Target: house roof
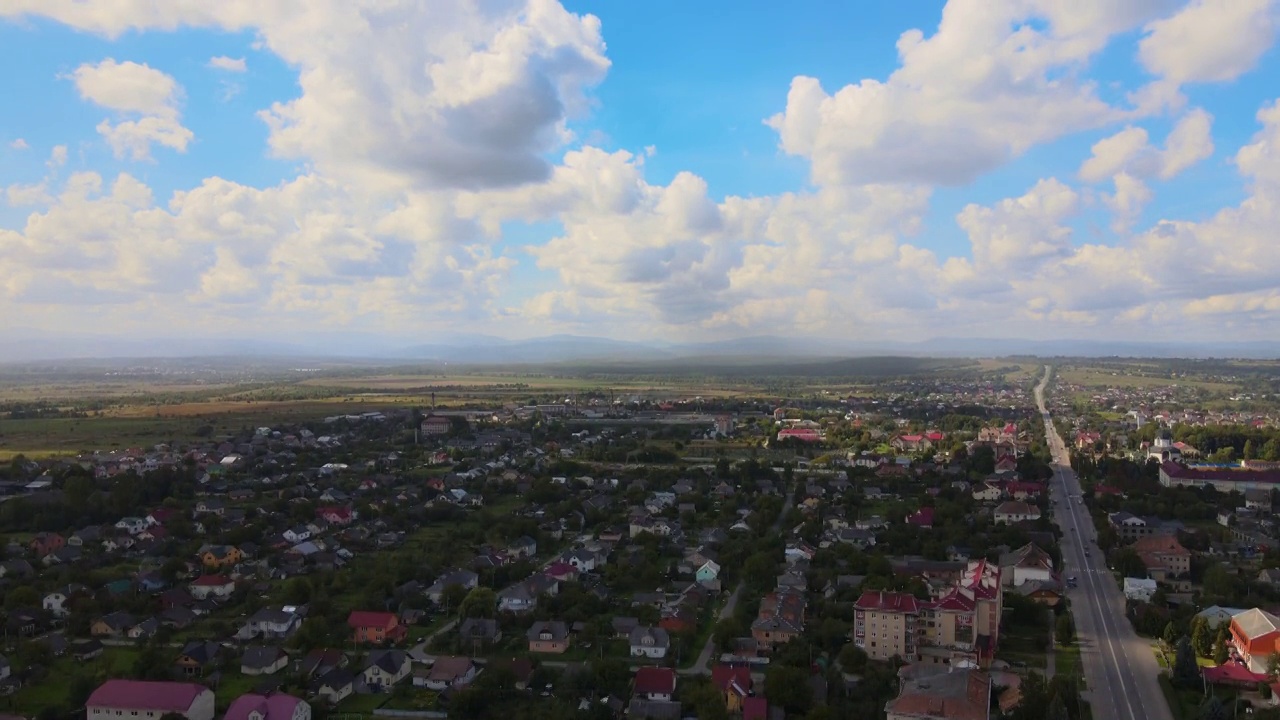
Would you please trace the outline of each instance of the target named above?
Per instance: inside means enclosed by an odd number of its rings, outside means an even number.
[[[218,587],[234,583],[231,579],[225,576],[219,575],[202,575],[190,584],[194,586],[205,587]]]
[[[1231,621],[1239,630],[1244,637],[1251,640],[1260,636],[1275,632],[1280,631],[1280,618],[1259,608],[1253,608],[1233,616]]]
[[[749,689],[752,684],[749,667],[740,666],[719,665],[712,667],[712,681],[715,686],[722,691],[728,688],[730,684],[736,682],[740,687]]]
[[[991,680],[986,673],[974,669],[930,674],[904,682],[899,696],[885,704],[885,709],[890,714],[958,720],[985,720],[989,717]]]
[[[855,609],[885,612],[908,613],[919,613],[920,601],[910,593],[878,591],[868,591],[863,593],[855,604]]]
[[[288,720],[293,717],[295,711],[304,701],[298,698],[282,693],[273,693],[269,695],[249,694],[243,695],[233,701],[224,716],[224,720],[249,720],[252,713],[256,712],[265,720]]]
[[[242,657],[241,665],[253,668],[264,668],[273,665],[279,658],[283,651],[279,647],[271,646],[251,646],[246,648]]]
[[[140,681],[120,679],[113,679],[105,682],[92,693],[86,703],[87,707],[156,711],[161,713],[170,712],[185,713],[202,693],[210,692],[206,687],[192,683],[157,681]]]
[[[433,680],[451,682],[465,675],[473,665],[471,658],[458,656],[442,656],[437,658],[430,671],[428,677]]]
[[[351,611],[348,620],[348,625],[353,628],[358,627],[389,627],[396,622],[396,617],[395,613],[388,612],[362,611]]]
[[[634,683],[634,693],[644,695],[662,694],[669,695],[674,693],[676,678],[674,671],[669,668],[643,667],[636,671]]]

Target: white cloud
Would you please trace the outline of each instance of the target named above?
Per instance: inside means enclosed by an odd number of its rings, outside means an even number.
[[[1201,108],[1195,108],[1184,114],[1166,137],[1164,150],[1160,150],[1150,145],[1147,131],[1140,127],[1129,127],[1094,144],[1091,149],[1091,156],[1080,167],[1078,175],[1085,182],[1099,182],[1122,172],[1141,178],[1159,177],[1166,180],[1174,177],[1195,164],[1212,156],[1214,146],[1211,134],[1212,116]]]
[[[9,143],[9,148],[16,150],[25,150],[29,148],[29,146],[25,139],[21,138],[17,138]]]
[[[147,65],[126,61],[120,64],[110,57],[96,64],[83,64],[73,72],[72,77],[82,98],[104,107],[122,112],[167,117],[176,117],[178,113],[176,104],[182,91],[177,82],[170,76]]]
[[[1230,81],[1252,69],[1275,40],[1276,0],[1194,0],[1174,16],[1152,22],[1146,26],[1146,36],[1139,42],[1139,58],[1146,70],[1177,83]]]
[[[1062,223],[1077,212],[1080,195],[1056,179],[1050,178],[1039,182],[1021,197],[1006,199],[989,208],[973,204],[967,206],[956,216],[957,224],[969,235],[975,265],[987,271],[996,271],[1001,274],[1025,272],[1047,260],[1064,257],[1071,251],[1071,229]]]
[[[263,46],[297,69],[300,97],[275,104],[260,114],[270,128],[269,147],[276,156],[310,160],[320,171],[383,187],[495,187],[545,179],[552,169],[545,156],[567,138],[565,122],[588,108],[587,89],[601,80],[609,66],[597,17],[572,15],[554,0],[515,0],[479,4],[465,0],[435,1],[427,13],[417,0],[354,4],[346,0],[317,0],[263,3],[258,0],[225,0],[215,3],[180,0],[162,3],[138,3],[131,0],[17,0],[0,7],[0,15],[49,17],[77,28],[114,36],[127,30],[172,29],[181,26],[209,26],[233,31],[256,30]]]
[[[149,160],[152,145],[157,144],[183,153],[195,135],[181,124],[178,105],[182,96],[182,88],[172,77],[147,65],[128,61],[121,63],[109,58],[95,65],[83,64],[72,75],[81,97],[101,106],[123,113],[141,115],[135,119],[116,121],[104,119],[96,127],[118,158],[128,157],[136,161]]]
[[[903,33],[897,44],[901,66],[884,82],[869,78],[828,95],[817,79],[801,76],[793,79],[784,112],[769,118],[766,123],[778,131],[783,151],[810,159],[814,181],[822,184],[907,181],[934,184],[963,184],[1039,144],[1076,131],[1105,125],[1128,115],[1099,98],[1091,84],[1078,79],[1076,73],[1115,34],[1140,24],[1168,5],[1163,2],[1146,2],[1065,4],[1051,1],[953,0],[947,4],[937,31],[927,38],[919,29]],[[1047,21],[1047,28],[1039,29],[1033,22]]]
[[[210,68],[229,72],[242,73],[247,72],[247,66],[245,58],[233,58],[225,56],[217,56],[210,58],[206,65]]]
[[[1151,201],[1153,194],[1143,181],[1127,173],[1122,172],[1115,175],[1113,179],[1115,190],[1113,194],[1103,196],[1103,202],[1114,214],[1112,230],[1120,235],[1126,233],[1138,217],[1145,206]]]
[[[140,161],[150,159],[150,150],[153,143],[168,147],[182,153],[195,135],[173,118],[157,117],[144,117],[138,120],[115,123],[105,119],[95,128],[105,139],[117,158],[128,156],[131,160]]]
[[[67,163],[68,157],[68,148],[64,145],[57,145],[52,148],[49,160],[45,163],[51,171],[63,166]]]

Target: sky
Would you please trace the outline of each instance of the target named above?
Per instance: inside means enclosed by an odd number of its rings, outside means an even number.
[[[1280,56],[1274,48],[1280,0],[924,0],[906,3],[541,0],[393,0],[360,4],[345,0],[0,0],[0,229],[0,319],[10,328],[68,338],[79,334],[284,340],[376,336],[411,344],[479,334],[521,339],[556,334],[683,342],[754,336],[910,341],[938,337],[1232,341],[1280,338]]]

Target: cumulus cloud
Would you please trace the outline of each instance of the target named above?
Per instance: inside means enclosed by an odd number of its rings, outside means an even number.
[[[228,72],[242,73],[247,71],[247,66],[245,58],[233,58],[226,56],[216,56],[211,58],[207,63],[207,67]]]
[[[198,26],[257,31],[263,47],[298,69],[299,97],[267,107],[260,115],[270,128],[269,147],[279,157],[307,159],[324,172],[384,186],[434,188],[506,186],[545,179],[552,170],[545,156],[567,138],[566,121],[589,106],[586,90],[600,81],[609,67],[597,17],[570,13],[554,0],[529,0],[480,4],[463,0],[432,3],[429,13],[415,0],[375,3],[321,0],[262,3],[257,0],[227,0],[213,4],[188,0],[160,3],[137,3],[130,0],[17,0],[0,7],[0,15],[49,17],[76,28],[115,37],[124,31]]]
[[[1252,69],[1274,41],[1277,6],[1275,0],[1195,0],[1173,16],[1154,21],[1145,27],[1146,34],[1139,44],[1139,60],[1148,71],[1176,83],[1230,81]]]
[[[17,138],[9,143],[9,147],[14,150],[25,150],[29,148],[29,146],[25,139],[21,138]]]
[[[118,158],[127,156],[136,161],[149,159],[152,144],[158,144],[183,153],[195,135],[181,124],[179,106],[183,90],[174,78],[147,65],[128,61],[121,63],[108,58],[96,64],[83,64],[71,74],[81,97],[103,107],[125,114],[141,115],[135,119],[116,121],[105,119],[96,127]]]
[[[813,181],[820,183],[921,182],[932,184],[963,184],[1017,156],[1033,146],[1079,130],[1098,127],[1125,117],[1127,112],[1100,99],[1091,83],[1077,79],[1076,72],[1114,36],[1162,13],[1168,2],[1146,2],[1065,4],[1050,1],[952,0],[945,8],[941,23],[931,37],[917,29],[904,32],[896,44],[901,66],[884,81],[867,79],[829,94],[815,78],[800,76],[793,79],[784,111],[765,121],[779,133],[781,150],[811,160]]]

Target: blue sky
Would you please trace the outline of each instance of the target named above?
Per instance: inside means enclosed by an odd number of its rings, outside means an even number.
[[[1141,339],[1274,337],[1280,298],[1270,228],[1280,221],[1275,0],[1138,0],[1124,4],[961,0],[863,5],[851,3],[499,2],[388,3],[375,11],[336,1],[265,6],[232,0],[213,10],[187,1],[146,8],[121,0],[11,0],[0,3],[0,94],[18,101],[0,104],[0,312],[41,333],[74,334],[111,326],[154,337],[205,335],[280,337],[349,330],[417,341],[465,331],[520,337],[559,333],[679,340],[759,335],[920,339],[938,335]]]

